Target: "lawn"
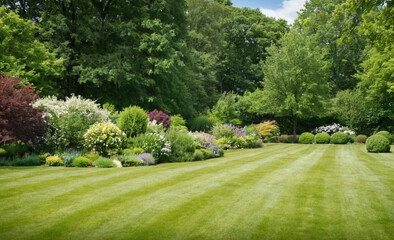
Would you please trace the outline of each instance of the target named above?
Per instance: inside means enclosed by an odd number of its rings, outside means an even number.
[[[314,145],[272,144],[260,149],[228,151],[223,158],[197,162],[163,164],[151,167],[120,168],[114,169],[48,167],[0,168],[0,239],[227,239],[394,239],[394,153],[368,154],[364,145]]]

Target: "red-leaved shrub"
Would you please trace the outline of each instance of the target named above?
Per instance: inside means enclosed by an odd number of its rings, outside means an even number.
[[[45,124],[42,115],[42,110],[34,109],[31,104],[38,98],[38,94],[32,89],[30,84],[23,85],[20,78],[13,78],[15,77],[8,78],[4,72],[0,76],[0,145],[3,144],[19,140],[26,143],[34,144],[40,135],[41,137],[45,132]]]
[[[159,111],[155,109],[155,110],[152,111],[148,113],[149,122],[150,121],[156,120],[157,124],[163,124],[164,127],[167,128],[170,126],[170,121],[171,123],[170,116],[161,111]]]

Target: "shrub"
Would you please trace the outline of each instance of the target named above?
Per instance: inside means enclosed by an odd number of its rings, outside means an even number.
[[[7,155],[7,151],[3,148],[0,148],[0,157],[6,156]]]
[[[226,150],[231,148],[232,144],[232,138],[221,138],[216,140],[215,139],[215,144],[221,148],[221,149]]]
[[[300,137],[298,142],[304,144],[312,144],[314,139],[314,135],[313,134],[308,132],[303,132],[305,133],[302,133]]]
[[[56,156],[50,156],[46,158],[46,165],[51,166],[63,166],[64,164],[62,160],[59,156],[55,155]]]
[[[268,136],[264,138],[264,141],[270,143],[278,143],[279,141],[278,136],[272,136],[270,137]]]
[[[166,130],[166,129],[161,122],[159,125],[156,121],[157,120],[152,120],[154,121],[149,121],[147,127],[146,133],[151,133],[164,134]]]
[[[107,122],[109,123],[101,123],[92,125],[84,135],[85,143],[85,147],[90,150],[97,151],[98,153],[106,156],[111,154],[115,154],[120,151],[120,150],[125,144],[126,134],[121,131],[115,124]]]
[[[140,154],[144,152],[144,149],[136,147],[137,148],[133,148],[132,150],[133,154],[138,154],[136,155]]]
[[[212,152],[212,156],[215,157],[220,157],[224,155],[224,152],[222,148],[215,146],[211,148]]]
[[[109,121],[109,112],[101,108],[99,104],[89,99],[84,99],[79,96],[72,96],[63,101],[64,100],[59,100],[55,97],[49,97],[36,101],[33,106],[36,108],[44,109],[44,117],[48,126],[48,130],[45,136],[45,143],[50,150],[56,149],[79,148],[83,146],[84,140],[83,136],[90,126],[94,124]]]
[[[8,143],[10,144],[5,144],[3,147],[7,153],[7,156],[10,157],[21,157],[29,150],[28,146],[24,143],[20,141],[16,141],[18,142]]]
[[[31,144],[36,143],[39,137],[44,135],[46,128],[42,116],[42,110],[34,109],[31,104],[38,98],[38,94],[32,89],[30,84],[21,84],[22,79],[16,78],[9,78],[4,74],[0,74],[0,145],[6,143],[19,140],[23,142]]]
[[[228,124],[224,124],[222,125],[217,125],[212,128],[212,133],[217,139],[224,138],[232,138],[235,134],[232,128],[232,125]]]
[[[34,155],[29,155],[31,156],[28,156],[21,158],[14,159],[13,161],[10,161],[10,166],[37,166],[41,165],[41,161],[38,156]]]
[[[338,132],[334,133],[331,137],[331,143],[336,144],[347,144],[349,141],[349,137],[346,133],[342,132]]]
[[[314,139],[315,143],[320,144],[326,144],[330,143],[330,139],[331,139],[330,135],[327,133],[318,133],[316,134]]]
[[[265,121],[257,125],[256,126],[256,127],[258,131],[261,136],[270,136],[275,135],[279,133],[279,128],[277,125],[276,121],[272,120],[273,121],[268,120],[270,121]]]
[[[214,124],[214,122],[207,117],[205,116],[199,116],[191,121],[190,125],[190,129],[193,131],[203,131],[205,132],[210,131]]]
[[[375,134],[378,135],[385,137],[389,140],[390,144],[394,142],[394,136],[387,131],[381,131]]]
[[[212,135],[208,134],[204,132],[194,132],[193,135],[195,141],[199,147],[208,148],[214,145],[214,141],[215,137]]]
[[[205,159],[204,154],[202,151],[197,149],[197,151],[196,149],[193,155],[193,161],[197,161]]]
[[[124,167],[137,166],[141,166],[143,163],[143,161],[137,157],[139,156],[134,154],[130,154],[128,155],[123,155],[119,156],[119,160],[122,164]]]
[[[196,148],[196,145],[193,138],[187,131],[183,130],[169,129],[166,138],[170,143],[171,147],[171,154],[169,160],[169,161],[174,162],[179,162],[192,161],[193,159],[193,154]]]
[[[49,153],[46,153],[38,155],[39,158],[41,162],[41,164],[45,164],[46,162],[46,158],[51,155],[47,154]]]
[[[322,126],[319,127],[314,129],[312,132],[317,133],[324,133],[333,134],[337,132],[343,132],[347,134],[352,135],[356,133],[348,128],[350,127],[342,126],[340,124],[334,123],[334,124]]]
[[[381,152],[390,152],[390,143],[388,139],[380,135],[374,135],[370,137],[369,137],[366,142],[366,148],[368,152],[378,153]]]
[[[352,135],[348,135],[348,142],[350,143],[354,143],[356,140],[356,135],[354,134],[350,134]]]
[[[212,155],[212,150],[208,149],[200,149],[200,150],[203,154],[204,157],[202,158],[207,159],[214,157]]]
[[[100,156],[99,154],[93,151],[94,152],[91,152],[87,154],[86,154],[83,156],[89,159],[93,162],[97,160]]]
[[[81,152],[79,151],[73,150],[69,150],[62,154],[62,157],[61,157],[64,163],[64,166],[67,167],[71,167],[73,166],[73,162],[77,157],[81,156]]]
[[[257,139],[253,136],[247,136],[243,139],[245,139],[245,148],[259,148],[263,146],[262,140],[261,139]]]
[[[162,134],[149,133],[141,135],[140,135],[132,139],[130,139],[130,144],[135,147],[144,149],[146,153],[150,153],[157,159],[159,163],[168,161],[168,159],[172,151],[172,147],[169,141],[166,140],[164,135]]]
[[[132,106],[134,107],[129,107],[124,109],[120,114],[117,124],[122,131],[126,133],[127,137],[134,137],[140,134],[141,134],[145,133],[147,128],[148,122],[148,120],[146,112],[141,108],[137,106]]]
[[[76,167],[85,167],[92,166],[93,164],[93,162],[88,158],[81,156],[80,157],[76,157],[72,163],[73,166]]]
[[[158,124],[162,124],[165,128],[169,128],[170,126],[171,120],[170,116],[161,111],[154,109],[154,110],[148,113],[148,117],[151,122],[155,120]]]
[[[365,144],[367,139],[367,136],[365,135],[358,135],[356,138],[356,142],[359,143]]]
[[[242,137],[233,137],[232,140],[232,146],[230,147],[235,148],[244,148],[246,146],[246,142],[244,138]]]
[[[234,93],[230,92],[226,93],[223,93],[215,105],[215,106],[212,107],[211,111],[208,111],[208,115],[218,123],[220,124],[223,123],[231,123],[237,125],[241,124],[241,120],[239,118],[241,113],[237,110],[236,105],[237,100],[238,96]]]
[[[156,164],[156,160],[155,159],[152,155],[153,154],[147,153],[141,153],[143,154],[139,154],[138,157],[139,160],[143,162],[141,163],[144,165],[152,165]]]
[[[186,122],[182,117],[182,116],[178,114],[179,115],[174,115],[170,117],[171,126],[174,127],[174,126],[185,127],[186,129]]]
[[[293,136],[291,135],[280,135],[278,138],[279,143],[293,143]]]
[[[111,159],[103,157],[99,157],[98,159],[93,162],[93,165],[99,168],[111,168],[116,167],[116,166]]]

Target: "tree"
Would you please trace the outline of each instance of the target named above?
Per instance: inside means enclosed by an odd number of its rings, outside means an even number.
[[[315,39],[304,35],[293,29],[278,42],[279,46],[273,46],[268,49],[269,56],[266,61],[263,67],[265,76],[263,95],[267,112],[275,114],[277,116],[286,116],[291,118],[293,125],[293,140],[296,141],[297,127],[297,120],[301,118],[312,117],[320,114],[323,110],[323,102],[328,95],[329,91],[328,80],[328,70],[330,66],[329,62],[325,60],[325,53],[323,49],[317,46]]]
[[[59,79],[62,70],[61,59],[56,59],[54,54],[49,51],[46,45],[39,41],[35,36],[38,32],[37,27],[32,21],[22,19],[15,13],[11,11],[7,11],[5,7],[0,7],[0,72],[6,72],[11,76],[16,76],[22,78],[24,82],[28,82],[32,84],[32,86],[38,90],[44,95],[53,94],[58,92],[57,80]]]
[[[33,90],[30,84],[23,84],[21,78],[9,78],[3,72],[0,76],[0,145],[3,144],[19,140],[25,143],[33,144],[37,142],[38,138],[45,133],[45,124],[42,117],[42,110],[34,109],[31,104],[38,98],[38,93]]]
[[[239,125],[241,124],[239,111],[236,108],[237,95],[231,92],[227,93],[223,93],[222,95],[216,104],[208,114],[211,118],[215,120],[215,123],[220,124],[230,123],[235,125]]]

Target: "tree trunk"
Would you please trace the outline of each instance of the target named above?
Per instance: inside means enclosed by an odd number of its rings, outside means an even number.
[[[296,143],[297,139],[297,135],[296,131],[297,125],[297,117],[295,116],[292,117],[293,125],[293,143]]]

